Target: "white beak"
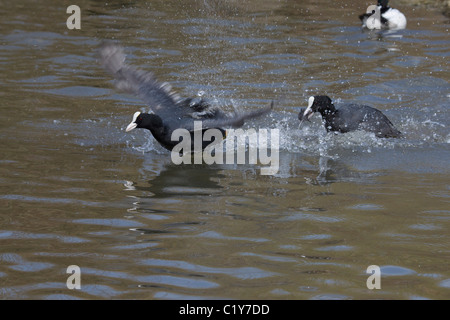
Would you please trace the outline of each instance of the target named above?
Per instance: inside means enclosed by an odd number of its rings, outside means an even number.
[[[137,127],[137,123],[136,122],[137,118],[140,114],[140,112],[135,112],[133,116],[132,122],[127,126],[126,131],[127,132],[128,132],[136,128]]]
[[[304,112],[303,117],[304,119],[306,117],[308,121],[312,116],[313,114],[312,106],[314,102],[314,98],[315,97],[311,96],[308,101],[308,106],[307,108]]]
[[[136,128],[137,126],[137,124],[133,122],[129,124],[126,129],[126,132],[128,132]]]

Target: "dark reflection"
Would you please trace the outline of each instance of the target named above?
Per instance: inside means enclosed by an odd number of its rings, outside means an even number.
[[[142,234],[150,235],[157,234],[162,234],[171,233],[171,231],[163,230],[152,229],[144,228],[134,228],[136,229],[131,229],[133,230],[141,233]]]
[[[367,181],[374,173],[360,171],[347,163],[344,159],[348,157],[342,153],[343,159],[335,159],[325,156],[318,156],[304,155],[300,153],[282,153],[280,156],[280,168],[279,175],[284,178],[295,177],[304,177],[307,183],[313,185],[325,185],[338,182],[347,181]]]
[[[135,190],[151,192],[152,197],[161,198],[167,198],[177,196],[186,196],[209,195],[217,192],[223,188],[219,183],[220,179],[226,177],[221,172],[222,168],[218,165],[194,164],[186,164],[176,165],[171,162],[170,155],[167,155],[167,159],[155,167],[155,163],[151,161],[152,157],[147,157],[143,165],[143,170],[147,173],[156,174],[149,180],[147,185],[134,185]]]
[[[340,181],[352,181],[356,180],[361,179],[360,173],[341,161],[332,159],[328,157],[319,157],[319,173],[316,179],[319,184],[327,184]]]

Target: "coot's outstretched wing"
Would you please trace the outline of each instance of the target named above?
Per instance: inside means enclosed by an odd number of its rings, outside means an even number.
[[[253,111],[245,112],[236,112],[231,115],[225,115],[224,113],[219,117],[212,119],[202,119],[202,129],[215,128],[228,128],[226,127],[237,128],[244,126],[245,121],[262,116],[269,113],[273,109],[274,105],[274,100],[268,106]],[[189,130],[193,130],[193,123],[186,123],[185,128]]]
[[[229,116],[217,107],[211,106],[204,100],[199,98],[189,99],[182,99],[175,93],[171,90],[171,86],[167,83],[159,83],[152,73],[137,69],[125,63],[125,55],[122,47],[109,42],[104,42],[101,46],[99,51],[101,63],[106,70],[113,75],[116,80],[115,84],[117,88],[126,92],[137,95],[150,107],[153,112],[163,118],[167,126],[172,129],[183,127],[189,130],[193,129],[193,120],[202,120],[202,125],[204,129],[210,128],[227,127],[239,127],[243,125],[246,120],[264,115],[272,109],[273,103],[269,106],[258,110],[244,113],[235,113]]]
[[[119,89],[128,93],[134,94],[141,98],[154,112],[158,114],[160,110],[169,111],[173,113],[179,113],[180,106],[179,105],[181,101],[180,97],[171,90],[171,86],[167,83],[159,83],[152,73],[137,69],[125,63],[125,55],[122,47],[116,45],[110,42],[104,42],[100,47],[99,52],[101,64],[107,71],[113,75],[116,81],[115,85]],[[177,117],[177,114],[172,115]]]

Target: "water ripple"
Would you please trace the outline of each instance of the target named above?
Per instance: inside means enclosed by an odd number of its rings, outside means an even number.
[[[171,286],[182,287],[192,289],[208,289],[215,288],[219,286],[217,283],[211,281],[200,279],[195,279],[178,276],[162,275],[144,275],[138,276],[123,272],[102,270],[91,268],[82,268],[82,274],[95,275],[103,277],[107,277],[117,279],[126,279],[141,283],[140,286],[147,285],[154,285],[154,284]]]
[[[145,265],[170,267],[182,269],[184,270],[202,273],[223,274],[242,279],[257,279],[276,275],[276,273],[265,271],[261,269],[253,267],[227,268],[219,267],[220,268],[208,267],[190,263],[183,261],[166,260],[158,259],[145,259],[140,262]]]
[[[69,236],[64,236],[53,234],[42,234],[19,231],[0,230],[0,240],[3,239],[54,239],[60,241],[64,243],[79,243],[88,242],[91,240],[84,239],[79,237]]]

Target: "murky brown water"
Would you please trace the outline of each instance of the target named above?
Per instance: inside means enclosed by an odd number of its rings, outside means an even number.
[[[122,299],[224,298],[247,299],[450,299],[449,130],[449,23],[440,13],[406,6],[401,8],[408,18],[408,29],[394,33],[361,32],[357,16],[367,7],[362,1],[336,1],[327,9],[328,1],[228,1],[171,1],[123,4],[115,0],[106,5],[78,0],[82,13],[82,30],[67,30],[65,7],[49,1],[13,3],[2,7],[0,26],[0,136],[2,148],[0,186],[0,297],[4,299]],[[114,91],[111,79],[99,66],[94,52],[102,39],[115,39],[127,49],[129,62],[155,73],[161,80],[171,82],[182,96],[194,96],[202,91],[206,97],[226,107],[233,103],[243,109],[253,109],[277,99],[277,107],[272,116],[250,122],[247,127],[281,129],[280,171],[274,176],[262,176],[253,165],[173,165],[170,155],[141,130],[125,133],[124,129],[135,112],[145,106],[137,99]],[[308,96],[325,92],[336,100],[364,102],[383,110],[405,136],[402,140],[378,139],[369,134],[327,135],[318,118],[299,129],[297,111],[306,105]],[[79,265],[82,275],[81,290],[69,290],[66,285],[68,265]],[[381,290],[369,290],[366,285],[368,265],[381,266]]]

